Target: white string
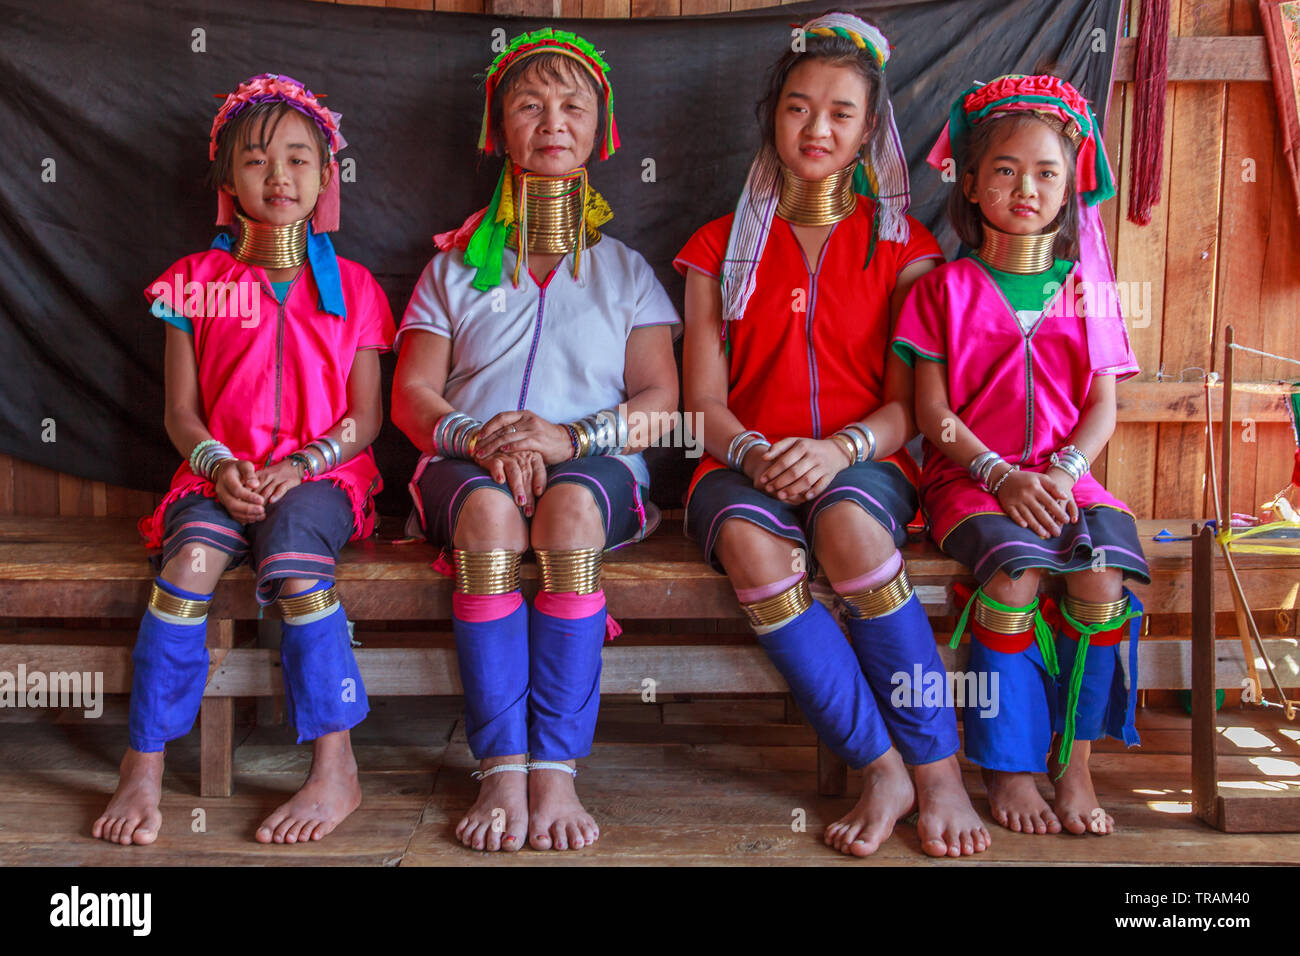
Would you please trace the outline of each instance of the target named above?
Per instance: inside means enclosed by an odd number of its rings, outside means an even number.
[[[1279,361],[1286,362],[1291,364],[1300,365],[1300,360],[1248,347],[1234,343],[1231,343],[1228,347],[1235,350],[1239,350]]]

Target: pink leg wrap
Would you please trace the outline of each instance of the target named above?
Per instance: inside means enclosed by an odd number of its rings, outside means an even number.
[[[578,594],[574,592],[538,592],[533,605],[537,611],[548,616],[568,620],[575,620],[589,617],[605,607],[605,597],[603,589],[591,594]]]
[[[832,588],[839,594],[851,594],[878,587],[896,576],[903,564],[901,553],[896,550],[886,562],[875,569],[855,578],[844,581],[831,582]]]
[[[481,623],[494,621],[510,616],[523,602],[522,596],[519,590],[504,594],[488,595],[470,595],[454,592],[452,598],[453,615],[460,620],[471,623]]]
[[[743,604],[751,604],[776,595],[789,588],[804,577],[804,573],[796,573],[788,577],[773,583],[745,589],[735,589],[738,601]]]

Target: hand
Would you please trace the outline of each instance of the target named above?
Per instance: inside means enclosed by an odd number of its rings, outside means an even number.
[[[835,476],[849,464],[844,450],[835,441],[806,438],[785,438],[779,440],[755,458],[753,451],[746,458],[746,474],[751,476],[757,489],[784,501],[803,503],[819,495]],[[751,463],[754,470],[759,472],[756,478],[750,473]]]
[[[1058,499],[1063,505],[1068,513],[1070,522],[1073,523],[1079,521],[1079,509],[1073,497],[1072,489],[1077,481],[1062,469],[1053,466],[1044,472],[1044,477],[1048,479],[1060,492]]]
[[[217,499],[232,517],[244,524],[252,523],[265,517],[264,503],[266,498],[253,489],[260,489],[261,483],[257,477],[254,463],[247,460],[232,461],[219,464],[214,483]]]
[[[525,516],[531,517],[534,511],[536,499],[544,492],[547,482],[546,465],[540,453],[533,451],[520,451],[504,452],[499,451],[487,457],[476,459],[477,463],[487,470],[497,484],[508,484],[514,502],[524,509]]]
[[[302,479],[298,467],[290,461],[284,459],[257,472],[253,479],[259,482],[259,490],[269,503],[278,502],[288,490],[302,483]]]
[[[1014,471],[1003,480],[1000,474],[990,476],[993,483],[1001,482],[997,496],[998,501],[1005,513],[1023,528],[1027,528],[1044,539],[1059,535],[1064,524],[1077,519],[1077,509],[1068,490],[1063,490],[1057,482],[1043,474],[1031,471]],[[1066,501],[1070,506],[1069,512],[1062,506]]]
[[[570,460],[573,456],[573,449],[568,430],[560,425],[552,424],[529,410],[503,412],[488,420],[482,427],[475,449],[475,457],[485,459],[498,451],[513,452],[529,451],[539,453],[545,465],[552,465]]]

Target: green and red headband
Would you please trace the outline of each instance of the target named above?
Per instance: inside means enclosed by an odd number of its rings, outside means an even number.
[[[1076,178],[1077,188],[1085,203],[1091,207],[1115,196],[1115,187],[1096,118],[1087,101],[1069,82],[1051,75],[1007,75],[986,84],[976,84],[962,93],[951,106],[948,122],[926,160],[936,168],[942,168],[944,160],[960,156],[972,128],[992,116],[1015,112],[1032,112],[1058,119],[1064,126],[1064,131],[1077,145]]]
[[[518,35],[494,60],[487,71],[484,110],[478,146],[483,152],[494,152],[498,144],[493,140],[493,119],[491,109],[495,92],[501,81],[510,70],[529,57],[541,53],[556,53],[573,59],[589,73],[603,91],[607,121],[604,139],[601,144],[599,159],[608,159],[620,145],[613,109],[613,94],[607,76],[609,68],[601,55],[589,41],[572,33],[554,30],[548,27],[533,32]]]

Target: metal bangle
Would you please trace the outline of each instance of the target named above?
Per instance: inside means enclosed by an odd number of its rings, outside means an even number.
[[[1071,453],[1076,455],[1082,460],[1084,473],[1090,472],[1090,461],[1081,449],[1073,444],[1065,446],[1062,450],[1063,453]]]
[[[851,439],[844,434],[837,432],[831,436],[831,440],[849,456],[850,465],[857,464],[857,449]]]
[[[727,462],[733,469],[740,470],[737,465],[736,460],[736,454],[741,443],[747,439],[754,436],[762,436],[757,430],[747,429],[736,434],[730,441],[727,452]]]
[[[858,430],[851,427],[846,427],[835,433],[832,437],[840,437],[851,443],[851,464],[856,464],[864,460],[866,452],[866,443],[864,438]]]
[[[862,461],[871,461],[875,459],[876,441],[874,433],[869,427],[862,423],[856,422],[848,426],[848,429],[856,431],[861,434],[865,442],[866,446]]]
[[[1008,469],[1003,475],[992,487],[989,493],[996,498],[998,490],[1007,479],[1012,472],[1019,471],[1019,466],[1012,464],[1008,464]]]
[[[968,466],[968,472],[973,479],[982,483],[983,479],[981,475],[982,470],[985,466],[999,457],[996,452],[989,450],[976,456]]]
[[[732,468],[739,472],[744,473],[744,463],[748,454],[756,448],[770,448],[772,443],[760,434],[750,435],[736,450],[734,458],[730,463]]]

